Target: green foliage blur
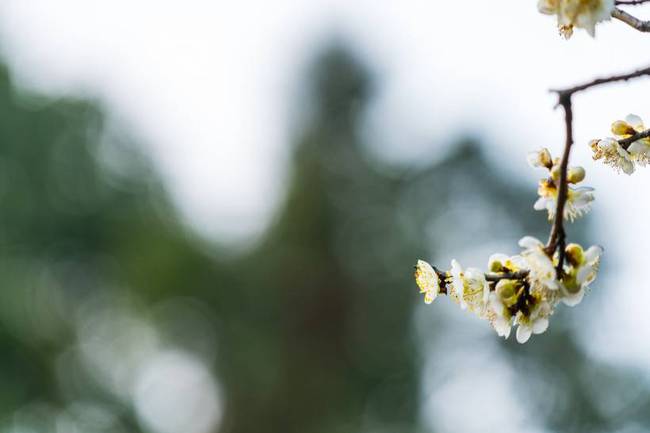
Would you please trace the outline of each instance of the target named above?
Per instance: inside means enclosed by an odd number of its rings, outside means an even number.
[[[101,110],[90,101],[52,100],[15,91],[6,70],[0,70],[0,218],[0,432],[276,432],[280,433],[415,432],[434,428],[423,421],[427,408],[422,388],[427,364],[445,363],[446,352],[437,348],[442,338],[454,338],[439,304],[424,309],[411,276],[416,258],[448,261],[457,245],[489,243],[499,239],[515,244],[522,234],[546,235],[544,217],[532,211],[533,187],[523,187],[491,166],[478,143],[470,139],[455,143],[445,157],[417,169],[394,168],[377,161],[368,152],[359,125],[380,81],[340,45],[326,50],[310,69],[308,97],[301,101],[309,113],[296,135],[288,194],[267,234],[251,251],[235,258],[190,232],[177,215],[153,168],[127,135],[108,128]],[[591,363],[562,316],[546,332],[524,347],[510,341],[495,343],[518,378],[518,398],[528,407],[535,424],[554,431],[611,431],[630,419],[647,426],[650,411],[647,388],[634,383],[634,373]],[[186,366],[204,365],[214,376],[213,387],[201,388],[210,378],[200,381],[198,398],[181,386],[183,369],[172,368],[148,381],[141,379],[152,359],[171,353]],[[634,402],[613,412],[602,396]],[[425,333],[418,331],[416,313],[427,316]],[[490,365],[476,365],[485,375],[494,374]],[[450,372],[449,380],[466,373],[461,369]],[[210,395],[216,408],[205,404]]]

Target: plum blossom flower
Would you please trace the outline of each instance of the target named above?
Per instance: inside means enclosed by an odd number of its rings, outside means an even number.
[[[610,19],[612,13],[615,7],[615,0],[538,0],[538,11],[547,15],[555,15],[557,18],[557,24],[561,35],[568,39],[572,36],[574,27],[585,29],[594,38],[596,24]]]
[[[609,137],[604,139],[590,141],[590,146],[593,152],[593,159],[596,160],[603,159],[604,163],[611,166],[618,172],[622,171],[626,174],[631,175],[635,169],[634,162],[630,153],[621,147],[618,141],[614,138]]]
[[[533,206],[535,210],[547,210],[549,220],[555,218],[559,193],[560,175],[560,166],[561,162],[558,158],[552,159],[549,150],[544,148],[528,155],[528,162],[533,167],[545,168],[549,172],[549,177],[540,180],[538,187],[538,193],[539,197]],[[572,221],[588,212],[591,208],[591,203],[595,198],[593,193],[594,189],[590,187],[576,187],[568,186],[567,191],[567,196],[563,212],[563,218]],[[584,180],[585,176],[585,170],[581,167],[571,167],[567,173],[567,182],[571,184],[576,184]]]
[[[436,298],[440,290],[440,281],[438,275],[433,268],[428,262],[422,260],[418,260],[415,271],[415,278],[421,294],[424,294],[424,302],[427,304],[431,304]]]
[[[584,252],[580,245],[576,244],[570,244],[565,248],[566,256],[569,266],[565,270],[561,282],[562,302],[569,306],[575,306],[581,302],[588,287],[595,279],[599,268],[600,260],[603,251],[601,246],[592,246]]]
[[[551,259],[544,250],[545,246],[541,241],[531,236],[525,236],[519,241],[519,245],[525,249],[521,255],[526,262],[529,272],[529,279],[534,290],[542,290],[545,288],[549,290],[556,290],[559,288],[556,271],[555,267]]]
[[[530,166],[534,168],[546,168],[550,170],[553,165],[553,161],[550,152],[547,148],[542,148],[535,151],[529,152],[527,156],[527,160]]]
[[[591,204],[595,198],[593,193],[594,189],[586,186],[576,188],[569,186],[567,189],[567,197],[563,212],[563,216],[565,220],[573,221],[587,213],[591,210]],[[554,181],[547,179],[542,179],[539,184],[538,189],[539,198],[533,206],[535,210],[547,210],[549,220],[552,220],[555,216],[559,191]]]
[[[462,309],[467,309],[479,313],[483,312],[487,303],[490,289],[484,273],[478,269],[474,268],[469,268],[464,271],[459,262],[454,259],[451,263],[450,277],[449,281],[453,289],[455,295]]]
[[[552,314],[552,308],[549,302],[545,300],[537,298],[533,298],[532,306],[530,308],[527,315],[524,311],[518,311],[514,321],[518,326],[516,334],[517,341],[522,344],[528,341],[532,334],[541,334],[547,330],[549,323],[548,317]]]
[[[619,140],[628,138],[638,133],[645,131],[646,129],[642,120],[638,115],[630,114],[623,120],[618,120],[613,123],[611,129],[615,137]],[[634,141],[627,149],[627,151],[631,157],[632,160],[638,164],[644,166],[650,162],[650,138],[644,138]]]

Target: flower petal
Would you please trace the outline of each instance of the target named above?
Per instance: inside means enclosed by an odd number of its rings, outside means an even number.
[[[537,318],[539,319],[535,320],[532,326],[532,332],[535,334],[540,334],[546,331],[547,327],[548,329],[549,322],[547,318]]]
[[[516,336],[517,341],[521,344],[527,342],[532,334],[532,330],[529,326],[523,325],[519,325],[517,329]]]
[[[544,246],[542,242],[539,240],[531,236],[526,236],[522,238],[521,238],[518,243],[519,246],[526,249],[531,250]]]

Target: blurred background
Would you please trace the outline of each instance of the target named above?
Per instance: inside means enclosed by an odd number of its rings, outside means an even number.
[[[632,112],[649,119],[648,80],[597,90],[575,98],[576,140],[572,163],[584,166],[597,195],[593,213],[568,228],[572,240],[606,247],[601,273],[589,296],[576,309],[560,306],[547,332],[524,345],[499,339],[489,327],[444,298],[424,306],[411,275],[418,257],[445,267],[455,257],[464,265],[484,268],[491,252],[517,253],[516,241],[524,235],[547,237],[546,217],[532,209],[539,175],[525,165],[526,152],[546,145],[557,155],[563,144],[561,116],[546,90],[645,65],[650,40],[619,23],[601,24],[595,41],[579,31],[570,42],[559,39],[552,19],[537,14],[535,1],[408,1],[397,4],[335,0],[259,2],[35,0],[0,1],[0,311],[0,433],[478,432],[650,432],[650,289],[646,275],[650,210],[646,189],[650,176],[644,169],[627,178],[591,161],[588,139],[608,135],[609,123]]]

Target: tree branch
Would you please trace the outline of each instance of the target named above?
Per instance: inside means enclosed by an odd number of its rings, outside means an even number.
[[[573,127],[572,96],[576,93],[598,86],[614,82],[625,81],[636,78],[650,75],[650,66],[630,73],[595,79],[589,82],[562,90],[550,90],[558,95],[558,105],[563,108],[565,116],[565,145],[560,167],[560,176],[556,211],[545,251],[551,258],[557,250],[559,257],[556,269],[559,277],[562,273],[565,251],[564,209],[566,204],[568,189],[567,175],[570,153],[573,142]],[[618,142],[626,149],[635,141],[642,138],[650,137],[650,129]]]
[[[560,277],[563,267],[565,244],[564,213],[568,192],[567,174],[571,148],[573,143],[573,119],[571,93],[560,92],[559,95],[558,105],[563,108],[565,116],[565,144],[560,166],[560,176],[556,211],[546,247],[546,252],[551,258],[555,251],[559,249],[559,258],[556,271]]]
[[[631,144],[638,140],[650,137],[650,129],[643,131],[635,134],[627,138],[619,140],[618,142],[623,149],[627,150]]]
[[[628,81],[628,80],[644,76],[650,76],[650,67],[646,67],[635,71],[634,72],[606,77],[598,78],[586,83],[562,90],[552,89],[551,92],[556,93],[561,97],[564,95],[569,96],[587,89],[605,84],[622,81]]]
[[[633,28],[641,32],[650,32],[650,21],[645,21],[641,20],[626,12],[620,9],[615,8],[611,15],[612,17],[621,21]]]
[[[528,270],[521,270],[521,271],[505,273],[485,273],[485,277],[488,282],[497,282],[501,280],[524,280],[528,276],[529,272]],[[447,281],[448,274],[434,266],[433,268],[441,282],[439,292],[441,294],[448,294]],[[491,285],[490,290],[493,291],[495,290],[495,285]]]
[[[625,6],[630,6],[639,5],[650,2],[650,0],[617,0],[616,2],[615,0],[615,5],[620,6],[618,5]]]

